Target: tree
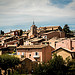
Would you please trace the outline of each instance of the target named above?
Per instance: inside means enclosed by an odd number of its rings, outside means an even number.
[[[66,68],[65,63],[62,57],[60,56],[54,55],[54,58],[47,63],[43,64],[40,64],[35,70],[34,74],[37,75],[54,75],[52,74],[57,75],[66,75],[66,73],[67,69],[66,71],[67,67]]]
[[[6,71],[8,68],[12,68],[13,67],[14,69],[15,65],[18,65],[20,61],[19,60],[19,59],[13,56],[7,55],[1,55],[0,58],[0,66],[4,71],[5,69],[5,75],[6,75]]]
[[[4,35],[4,31],[1,30],[0,33],[2,35]]]
[[[38,67],[35,67],[34,75],[46,75],[47,71],[47,65],[45,64],[39,64]]]
[[[52,74],[53,73],[55,75],[65,75],[66,73],[66,68],[65,63],[62,57],[60,56],[58,56],[55,54],[53,59],[51,60],[50,60],[49,64],[49,68],[48,73],[50,70]],[[49,74],[50,74],[50,73],[49,72]]]
[[[70,37],[71,30],[70,29],[68,25],[69,24],[65,24],[64,28],[63,26],[63,31],[65,32],[65,36],[68,37]]]
[[[63,26],[63,30],[66,34],[67,33],[71,32],[69,27],[68,24],[65,24],[64,28]]]
[[[24,33],[22,32],[24,31],[20,30],[20,36]]]
[[[75,75],[75,59],[71,60],[73,61],[68,62],[68,75]]]

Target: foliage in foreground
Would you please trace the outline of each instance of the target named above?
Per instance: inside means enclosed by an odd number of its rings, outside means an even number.
[[[34,75],[54,75],[52,74],[57,75],[75,75],[75,60],[71,61],[66,64],[65,63],[62,57],[60,56],[55,55],[54,58],[47,63],[45,64],[46,63],[42,64],[38,64],[40,65],[36,68],[35,69]]]
[[[19,59],[13,56],[12,56],[5,54],[3,55],[1,55],[0,58],[0,68],[1,68],[6,71],[8,68],[14,68],[16,64],[17,65],[18,65],[20,61],[19,60]]]

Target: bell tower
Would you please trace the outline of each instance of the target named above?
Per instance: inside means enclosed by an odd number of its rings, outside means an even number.
[[[31,27],[29,35],[31,37],[32,36],[36,37],[37,35],[37,27],[34,22],[33,20],[33,25]]]

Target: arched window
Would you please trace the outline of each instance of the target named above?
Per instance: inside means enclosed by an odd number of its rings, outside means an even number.
[[[38,55],[38,52],[35,52],[35,55]]]

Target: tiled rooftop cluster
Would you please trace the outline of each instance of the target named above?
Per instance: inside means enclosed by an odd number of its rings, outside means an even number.
[[[44,62],[46,62],[50,60],[51,58],[52,60],[52,54],[57,53],[57,54],[62,56],[62,57],[66,58],[68,56],[72,57],[70,58],[75,58],[75,40],[74,36],[73,38],[66,38],[65,35],[65,31],[64,33],[61,27],[62,26],[56,26],[40,27],[39,28],[35,25],[32,25],[30,29],[30,30],[25,31],[21,30],[10,30],[10,32],[3,34],[5,35],[0,35],[0,50],[2,54],[8,52],[12,53],[12,52],[16,51],[16,57],[20,57],[18,58],[23,59],[27,58],[33,61]],[[64,57],[65,53],[67,55]]]

